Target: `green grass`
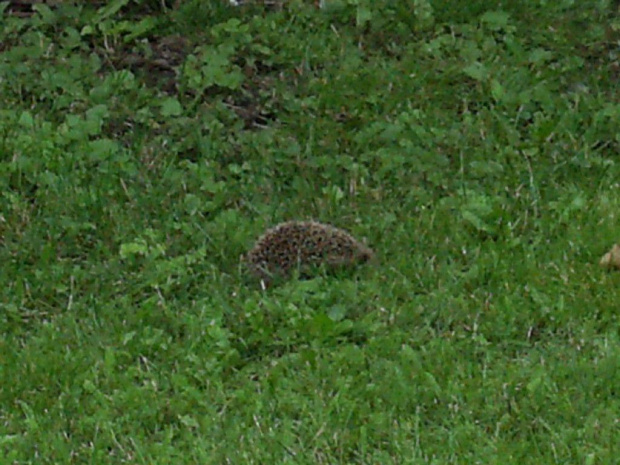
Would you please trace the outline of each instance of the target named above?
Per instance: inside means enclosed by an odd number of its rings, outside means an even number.
[[[102,8],[66,5],[53,9],[38,5],[30,18],[2,15],[0,22],[0,463],[375,464],[620,464],[620,275],[599,269],[597,260],[619,239],[620,33],[617,5],[610,1],[328,1],[321,11],[308,2],[290,1],[283,10],[257,6],[231,8],[224,2],[185,1],[177,10],[163,11],[160,2],[117,0]],[[263,230],[279,221],[309,218],[330,222],[368,240],[380,259],[347,275],[286,282],[264,292],[247,278],[238,260]],[[161,37],[185,35],[185,53],[162,52]]]

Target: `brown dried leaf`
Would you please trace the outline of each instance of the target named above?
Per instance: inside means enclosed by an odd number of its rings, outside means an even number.
[[[611,250],[602,257],[599,263],[602,267],[610,269],[615,269],[620,270],[620,245],[614,244]]]

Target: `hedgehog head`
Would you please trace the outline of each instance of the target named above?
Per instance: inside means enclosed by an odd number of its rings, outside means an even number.
[[[342,266],[352,265],[358,263],[364,263],[370,261],[374,255],[373,251],[364,244],[354,240],[350,241],[346,240],[334,241],[325,253],[325,257],[328,264],[335,266],[343,265]]]

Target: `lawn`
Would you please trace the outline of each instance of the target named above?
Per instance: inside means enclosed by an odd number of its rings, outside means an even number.
[[[15,14],[15,2],[0,3],[0,167],[0,464],[620,464],[620,273],[602,269],[597,262],[620,238],[620,15],[618,1],[572,0],[361,0],[289,1],[280,6],[252,2],[236,7],[225,1],[118,0],[34,5]],[[342,227],[374,248],[378,260],[345,273],[321,273],[312,279],[293,279],[264,290],[247,273],[240,258],[266,228],[285,220],[311,218]]]

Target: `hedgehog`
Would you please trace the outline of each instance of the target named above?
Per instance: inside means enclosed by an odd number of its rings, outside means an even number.
[[[347,267],[366,262],[374,257],[373,251],[363,243],[355,239],[347,232],[330,225],[312,221],[289,221],[278,225],[266,231],[257,241],[252,249],[245,255],[244,260],[253,275],[258,278],[267,286],[274,277],[290,277],[296,269],[305,277],[313,267],[325,266],[329,269]]]

